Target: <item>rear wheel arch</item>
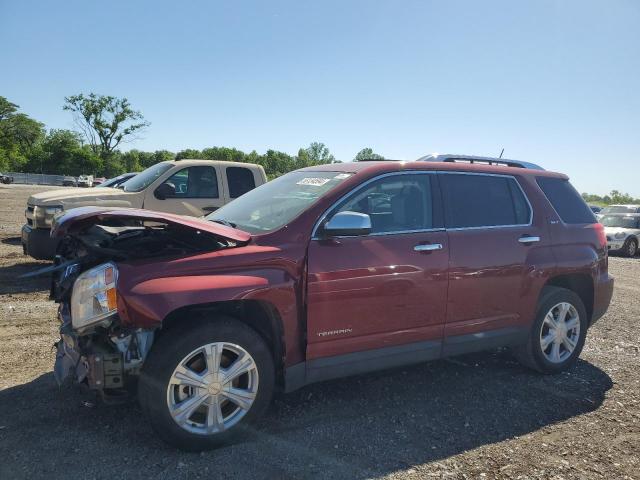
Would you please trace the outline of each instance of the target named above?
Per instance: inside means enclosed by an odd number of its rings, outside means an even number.
[[[542,373],[549,374],[561,372],[573,365],[577,360],[583,348],[589,323],[588,315],[584,304],[579,294],[568,288],[556,286],[545,286],[542,290],[538,304],[537,312],[528,339],[525,344],[514,346],[513,352],[522,365]],[[555,359],[552,353],[555,347]]]
[[[594,306],[594,283],[593,279],[589,274],[583,273],[575,273],[573,274],[565,274],[556,276],[549,279],[546,283],[544,287],[559,287],[572,291],[578,295],[582,301],[587,312],[589,322],[593,316]],[[549,288],[543,288],[540,295],[541,300]]]
[[[284,339],[284,329],[281,316],[275,306],[268,302],[257,300],[231,300],[184,306],[172,311],[165,317],[157,334],[160,337],[194,322],[202,322],[213,321],[219,316],[227,316],[246,324],[258,333],[265,341],[272,352],[276,373],[278,385],[284,385],[284,360],[286,352],[286,347]]]

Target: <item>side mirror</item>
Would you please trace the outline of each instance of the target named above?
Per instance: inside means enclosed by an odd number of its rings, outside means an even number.
[[[336,214],[325,224],[323,229],[325,236],[329,237],[340,236],[360,236],[370,234],[372,227],[369,215],[361,213],[349,211],[344,211]]]
[[[157,199],[162,200],[166,199],[166,198],[175,196],[175,188],[170,185],[166,183],[163,183],[154,190],[154,195]]]

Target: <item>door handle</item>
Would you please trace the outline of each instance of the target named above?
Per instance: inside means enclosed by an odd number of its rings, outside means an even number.
[[[539,236],[535,236],[525,235],[518,239],[519,242],[523,244],[527,244],[539,242],[541,240]]]
[[[415,246],[414,247],[414,251],[421,252],[427,252],[439,250],[442,250],[443,248],[442,244],[419,244]]]
[[[216,211],[219,207],[213,206],[209,206],[205,207],[202,207],[202,210],[208,212],[212,212]]]

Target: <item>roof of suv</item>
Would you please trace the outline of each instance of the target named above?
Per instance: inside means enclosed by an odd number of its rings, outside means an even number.
[[[209,165],[212,163],[227,167],[240,166],[250,168],[255,168],[260,167],[259,165],[246,162],[238,162],[219,160],[195,159],[188,159],[184,159],[176,160],[168,160],[160,163],[168,163],[174,165],[188,166]]]
[[[308,171],[336,171],[350,173],[366,172],[371,174],[404,170],[453,171],[515,175],[530,175],[552,177],[568,178],[566,175],[550,171],[499,165],[493,165],[477,163],[420,161],[379,160],[381,161],[368,161],[337,163],[308,167],[302,169]]]

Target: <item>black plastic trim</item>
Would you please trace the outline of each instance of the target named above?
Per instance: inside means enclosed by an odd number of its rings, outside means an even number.
[[[450,337],[442,341],[437,340],[418,342],[402,345],[369,350],[329,357],[325,357],[296,364],[285,369],[285,392],[290,392],[298,389],[308,384],[406,365],[424,362],[440,358],[490,349],[505,346],[519,345],[526,342],[529,334],[529,329],[525,327],[508,327],[484,332]]]
[[[442,355],[444,357],[459,355],[498,347],[516,345],[525,343],[529,334],[529,329],[522,327],[508,327],[499,329],[471,334],[447,337],[443,342]]]

